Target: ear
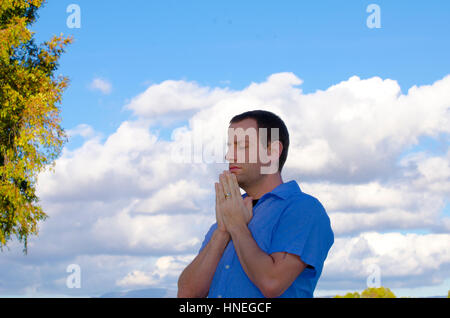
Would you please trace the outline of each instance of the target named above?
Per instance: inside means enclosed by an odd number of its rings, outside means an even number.
[[[278,140],[276,140],[269,144],[268,150],[268,154],[271,155],[272,155],[272,150],[275,156],[276,154],[278,158],[280,157],[283,149],[283,147],[282,143]]]

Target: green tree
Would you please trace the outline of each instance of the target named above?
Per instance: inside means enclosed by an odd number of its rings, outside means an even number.
[[[361,298],[360,294],[357,292],[355,292],[353,293],[350,292],[346,294],[343,296],[337,295],[333,298]]]
[[[368,288],[359,294],[358,292],[350,293],[345,294],[347,295],[342,296],[338,295],[333,298],[396,298],[396,297],[392,291],[388,288],[382,287],[378,287],[380,288]]]
[[[388,288],[382,287],[378,287],[380,288],[368,288],[361,293],[361,298],[396,298],[396,297],[392,291]]]
[[[28,28],[37,18],[37,11],[42,5],[44,0],[0,0],[0,176],[0,250],[14,237],[24,244],[24,253],[27,253],[27,240],[29,236],[38,234],[38,222],[48,217],[38,203],[39,199],[36,194],[37,175],[47,167],[54,168],[54,163],[67,139],[64,129],[60,125],[60,110],[58,105],[61,101],[62,93],[68,84],[68,78],[54,75],[58,65],[58,61],[66,46],[72,42],[72,38],[63,38],[63,36],[55,36],[50,40],[41,44],[35,44],[34,33]]]

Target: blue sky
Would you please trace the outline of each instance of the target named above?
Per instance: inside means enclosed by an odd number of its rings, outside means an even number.
[[[40,19],[34,26],[38,39],[48,39],[50,35],[62,33],[74,36],[75,40],[61,60],[60,73],[70,76],[71,84],[65,95],[62,114],[64,127],[70,127],[82,122],[95,126],[98,130],[109,133],[113,132],[122,120],[129,117],[131,113],[121,110],[126,100],[139,93],[150,83],[158,83],[167,79],[195,81],[203,85],[241,89],[253,82],[259,82],[274,73],[288,71],[297,74],[303,79],[302,90],[306,93],[322,90],[353,75],[363,78],[378,76],[397,80],[404,93],[413,85],[430,84],[446,75],[450,68],[448,32],[450,25],[450,3],[440,1],[376,1],[381,9],[381,29],[370,29],[366,26],[367,8],[371,1],[255,1],[108,1],[100,0],[75,2],[81,7],[82,28],[68,29],[66,7],[74,1],[48,1],[40,13]],[[107,78],[113,85],[113,93],[105,97],[85,90],[94,77]]]
[[[384,280],[400,296],[423,296],[446,295],[450,279],[450,146],[449,78],[450,70],[450,1],[163,1],[49,0],[39,12],[39,19],[31,28],[41,42],[56,34],[72,35],[74,40],[60,60],[58,73],[71,78],[61,105],[62,125],[66,130],[86,132],[75,134],[65,146],[65,154],[57,162],[55,175],[43,174],[39,186],[43,205],[51,217],[42,226],[40,236],[32,240],[29,254],[25,259],[18,244],[0,258],[0,267],[19,280],[0,282],[0,295],[22,295],[96,296],[107,292],[150,287],[167,288],[172,296],[178,273],[196,252],[213,218],[209,209],[213,195],[209,186],[220,167],[204,165],[199,169],[167,164],[167,144],[177,144],[171,137],[183,125],[193,132],[199,128],[188,123],[193,120],[216,128],[247,104],[271,105],[284,114],[291,128],[294,143],[286,167],[286,178],[300,179],[300,187],[318,197],[325,205],[334,225],[337,240],[318,287],[318,296],[365,289],[365,269],[368,262],[379,260]],[[68,290],[65,285],[66,265],[81,264],[85,284],[81,290]],[[73,3],[79,5],[81,12],[81,29],[68,29],[66,8]],[[366,8],[373,3],[381,8],[381,28],[368,29]],[[168,124],[155,123],[149,126],[147,121],[169,118]],[[172,95],[180,99],[180,108],[171,99]],[[306,140],[294,140],[296,135],[311,137]],[[106,87],[94,88],[95,80]],[[400,263],[408,264],[408,271]]]

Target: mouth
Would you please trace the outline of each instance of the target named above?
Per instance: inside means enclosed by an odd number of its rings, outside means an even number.
[[[229,169],[230,172],[236,172],[242,169],[237,166],[230,166]]]

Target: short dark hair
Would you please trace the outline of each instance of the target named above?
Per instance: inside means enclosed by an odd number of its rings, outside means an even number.
[[[289,146],[289,135],[288,130],[285,124],[281,118],[275,114],[271,112],[262,110],[254,110],[252,111],[248,111],[241,114],[235,116],[231,119],[230,124],[239,122],[245,119],[250,118],[256,120],[257,124],[257,129],[262,128],[267,128],[267,139],[265,143],[266,148],[271,139],[271,128],[279,128],[279,140],[282,144],[283,148],[281,154],[279,158],[279,164],[278,171],[281,172],[287,158]]]

